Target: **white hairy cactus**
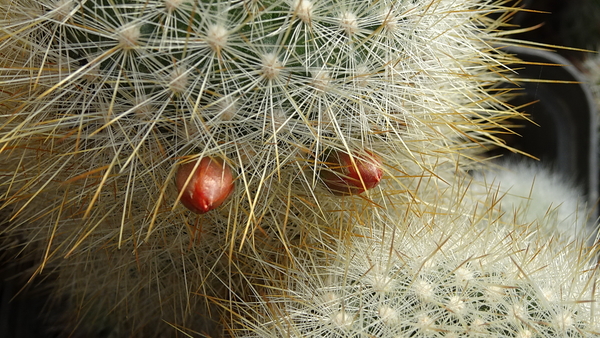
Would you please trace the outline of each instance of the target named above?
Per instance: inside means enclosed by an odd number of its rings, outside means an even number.
[[[355,227],[380,231],[395,223],[402,234],[411,222],[426,224],[421,207],[443,209],[453,221],[457,207],[438,197],[438,189],[449,186],[485,147],[500,145],[493,133],[502,129],[500,122],[518,114],[501,103],[506,90],[496,84],[504,80],[513,59],[491,46],[503,42],[503,25],[512,10],[504,0],[430,0],[362,1],[259,0],[237,1],[197,0],[0,0],[0,143],[2,210],[9,215],[1,230],[3,246],[18,250],[20,259],[36,262],[35,276],[52,273],[55,295],[68,303],[66,332],[88,336],[96,334],[99,327],[116,336],[158,337],[182,331],[190,335],[219,335],[211,320],[235,329],[234,323],[270,315],[268,306],[258,306],[261,315],[252,315],[253,301],[271,272],[267,268],[272,260],[286,272],[288,264],[302,264],[298,273],[308,273],[327,265],[298,258],[295,252],[328,244],[345,255],[365,249],[365,244],[346,239]],[[403,216],[390,223],[372,216],[378,212]],[[341,312],[336,322],[354,327],[354,319]],[[466,240],[447,250],[469,251]],[[469,230],[465,222],[456,220],[455,231]],[[423,241],[435,241],[439,236],[431,231]],[[247,310],[235,303],[244,298]],[[206,192],[209,185],[222,190]]]
[[[343,238],[312,248],[296,247],[289,264],[264,264],[266,279],[255,285],[264,285],[253,298],[246,299],[232,310],[240,313],[235,337],[491,337],[597,337],[600,333],[597,302],[600,298],[597,261],[597,248],[587,248],[582,240],[569,242],[551,239],[533,223],[520,225],[503,223],[497,216],[497,211],[472,204],[462,204],[456,190],[444,191],[453,195],[442,206],[422,207],[419,214],[392,215],[375,211],[366,226],[356,226]],[[492,200],[496,198],[492,192],[488,197]]]
[[[585,200],[585,196],[575,184],[563,175],[555,173],[541,165],[528,162],[501,162],[499,168],[477,174],[478,182],[474,182],[471,186],[471,190],[485,199],[491,193],[497,194],[499,202],[495,207],[502,216],[502,221],[519,225],[524,224],[535,223],[539,225],[541,230],[552,236],[560,237],[568,241],[589,237],[592,232],[590,226],[594,220],[589,218],[591,214]]]

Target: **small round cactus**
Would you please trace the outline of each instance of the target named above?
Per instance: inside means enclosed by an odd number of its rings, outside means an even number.
[[[482,171],[476,175],[477,179],[470,187],[475,199],[483,197],[480,203],[490,206],[495,203],[504,222],[518,225],[535,223],[540,225],[540,231],[557,240],[561,239],[569,241],[587,239],[592,233],[592,220],[584,195],[571,179],[552,171],[540,164],[512,161],[498,163],[502,167],[495,170]],[[491,193],[502,197],[495,201],[487,199]]]
[[[230,326],[236,337],[382,337],[513,337],[523,338],[568,337],[591,338],[600,335],[600,328],[595,303],[600,299],[597,258],[598,246],[587,248],[581,240],[568,242],[549,240],[546,233],[535,224],[518,225],[503,223],[492,208],[486,210],[476,205],[455,205],[460,196],[446,196],[451,203],[421,208],[422,214],[396,215],[374,212],[372,221],[363,226],[355,225],[351,234],[342,239],[307,248],[298,246],[291,249],[294,265],[262,264],[265,272],[254,276],[269,276],[254,285],[265,285],[257,290],[255,296],[235,302],[226,302],[239,319]],[[444,193],[456,192],[456,186]],[[454,212],[448,212],[447,207],[453,208]]]

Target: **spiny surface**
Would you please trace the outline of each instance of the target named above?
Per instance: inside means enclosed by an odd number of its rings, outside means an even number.
[[[256,287],[253,295],[227,304],[244,304],[230,307],[239,321],[230,328],[236,337],[424,337],[538,337],[597,337],[600,333],[596,302],[600,299],[597,257],[599,246],[586,247],[585,240],[571,241],[556,237],[549,237],[543,223],[519,225],[501,222],[498,211],[473,204],[459,205],[459,189],[450,188],[441,192],[450,196],[433,207],[418,207],[422,213],[396,214],[375,211],[366,226],[354,226],[343,239],[334,235],[310,248],[295,247],[285,264],[280,260],[258,262],[266,271],[250,275],[264,278],[252,282]],[[489,203],[495,206],[497,193],[490,189]],[[548,218],[557,217],[549,213]]]
[[[419,189],[420,179],[438,175],[470,161],[462,156],[496,143],[491,129],[497,129],[498,122],[514,114],[498,101],[503,91],[494,89],[509,59],[489,46],[504,22],[487,17],[492,13],[505,11],[504,2],[471,0],[351,1],[315,1],[303,0],[239,1],[180,0],[150,1],[0,0],[0,131],[2,208],[11,214],[2,231],[8,246],[18,246],[22,256],[40,262],[36,274],[54,270],[60,277],[59,292],[78,296],[74,302],[86,309],[96,294],[90,290],[116,290],[112,279],[95,279],[80,283],[82,267],[104,271],[98,252],[106,252],[114,261],[120,287],[131,284],[131,289],[98,305],[104,313],[114,313],[112,325],[133,334],[160,335],[165,329],[158,317],[175,324],[188,324],[198,301],[190,293],[210,293],[213,287],[204,287],[205,276],[214,274],[232,289],[238,285],[236,272],[213,269],[225,254],[231,264],[237,253],[257,256],[255,243],[272,237],[278,250],[285,251],[291,240],[309,243],[320,236],[321,228],[338,223],[339,210],[375,207],[364,200],[378,199],[377,207],[405,209],[406,201],[421,201],[435,192]],[[181,206],[174,178],[179,164],[208,156],[224,159],[237,176],[232,197],[218,209],[197,216]],[[376,187],[362,196],[337,198],[326,189],[319,174],[330,151],[379,156],[383,164],[384,179],[399,183],[391,191]],[[172,268],[181,273],[181,287],[171,287],[160,282]],[[141,280],[156,286],[145,289],[123,270],[136,270]],[[190,251],[164,243],[179,240],[187,235]],[[215,236],[198,241],[197,229],[206,229]],[[389,195],[399,201],[394,205],[384,202]],[[148,290],[142,305],[138,290]],[[195,255],[202,258],[202,268],[197,268]]]
[[[109,202],[120,205],[110,213],[121,219],[120,226],[149,236],[156,226],[157,213],[182,212],[173,196],[173,178],[177,161],[202,156],[221,156],[237,171],[239,183],[231,203],[224,209],[243,204],[246,215],[232,209],[245,233],[271,205],[268,196],[284,189],[316,205],[328,197],[318,174],[330,149],[348,152],[371,151],[390,161],[390,154],[404,153],[405,159],[395,158],[386,171],[400,171],[417,176],[444,161],[455,161],[458,151],[488,143],[484,130],[495,124],[490,114],[494,99],[483,89],[498,79],[492,70],[501,67],[484,41],[490,23],[485,16],[498,8],[481,1],[322,2],[300,1],[200,2],[125,1],[109,2],[47,1],[15,2],[4,0],[2,28],[2,100],[4,109],[0,143],[4,154],[20,163],[5,170],[6,204],[19,209],[36,203],[42,190],[67,189],[65,201],[51,203],[27,219],[59,209],[51,218],[68,217],[67,208],[80,209],[86,225],[110,214],[99,210]],[[134,226],[128,219],[142,207],[145,221]]]

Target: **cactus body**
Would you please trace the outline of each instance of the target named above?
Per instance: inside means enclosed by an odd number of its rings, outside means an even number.
[[[392,218],[375,220],[366,228],[357,228],[346,242],[341,241],[320,251],[300,249],[295,253],[295,264],[286,266],[272,265],[264,274],[270,276],[259,298],[245,302],[234,310],[244,314],[237,325],[242,337],[449,337],[590,337],[597,337],[600,332],[594,302],[600,295],[597,289],[589,286],[598,284],[595,256],[597,252],[581,251],[581,242],[565,243],[557,240],[549,240],[543,231],[536,231],[538,225],[506,226],[494,219],[474,215],[472,210],[463,210],[463,216],[429,209],[425,215]]]

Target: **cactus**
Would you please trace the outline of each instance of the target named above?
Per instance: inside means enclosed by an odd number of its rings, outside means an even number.
[[[300,272],[320,268],[319,260],[299,260],[305,250],[352,252],[362,245],[347,239],[354,232],[366,237],[363,228],[381,231],[384,227],[375,215],[404,215],[393,223],[403,233],[430,207],[460,216],[459,208],[438,196],[439,189],[452,189],[460,197],[466,193],[456,178],[479,163],[478,155],[488,147],[503,146],[494,133],[507,131],[501,121],[520,114],[501,102],[507,91],[497,85],[507,78],[512,57],[491,46],[504,41],[503,27],[512,10],[505,1],[487,0],[318,1],[302,0],[253,0],[243,1],[179,0],[151,1],[125,0],[0,0],[0,138],[2,209],[9,215],[1,230],[3,246],[18,249],[18,258],[36,263],[31,277],[53,276],[54,296],[65,300],[71,309],[65,313],[65,332],[89,336],[104,331],[116,336],[206,335],[219,336],[219,323],[237,335],[237,323],[270,314],[265,304],[257,317],[249,311],[275,267],[302,264]],[[205,158],[216,158],[224,172],[231,170],[233,181],[214,197],[193,205],[190,187],[198,172],[189,165],[205,168]]]
[[[537,223],[545,225],[540,229],[548,235],[567,240],[573,240],[586,238],[592,235],[592,224],[594,220],[590,220],[590,213],[583,197],[584,195],[572,180],[548,169],[541,165],[524,162],[505,162],[501,163],[501,170],[491,170],[477,175],[480,182],[476,184],[472,184],[470,188],[476,195],[480,194],[485,200],[491,191],[502,196],[498,206],[502,213],[502,221],[506,223],[523,224]]]
[[[528,337],[597,337],[600,333],[600,324],[594,302],[598,299],[597,250],[582,250],[582,240],[566,243],[558,238],[549,239],[543,228],[544,223],[504,224],[494,208],[486,209],[470,204],[460,203],[453,189],[441,193],[454,193],[443,206],[452,206],[455,212],[450,213],[435,206],[423,208],[421,214],[396,215],[376,213],[366,227],[355,226],[351,234],[318,249],[295,247],[294,263],[264,265],[267,279],[255,284],[264,286],[257,293],[262,296],[236,303],[233,311],[243,313],[236,326],[238,337]],[[493,202],[496,194],[489,194],[489,202]]]

